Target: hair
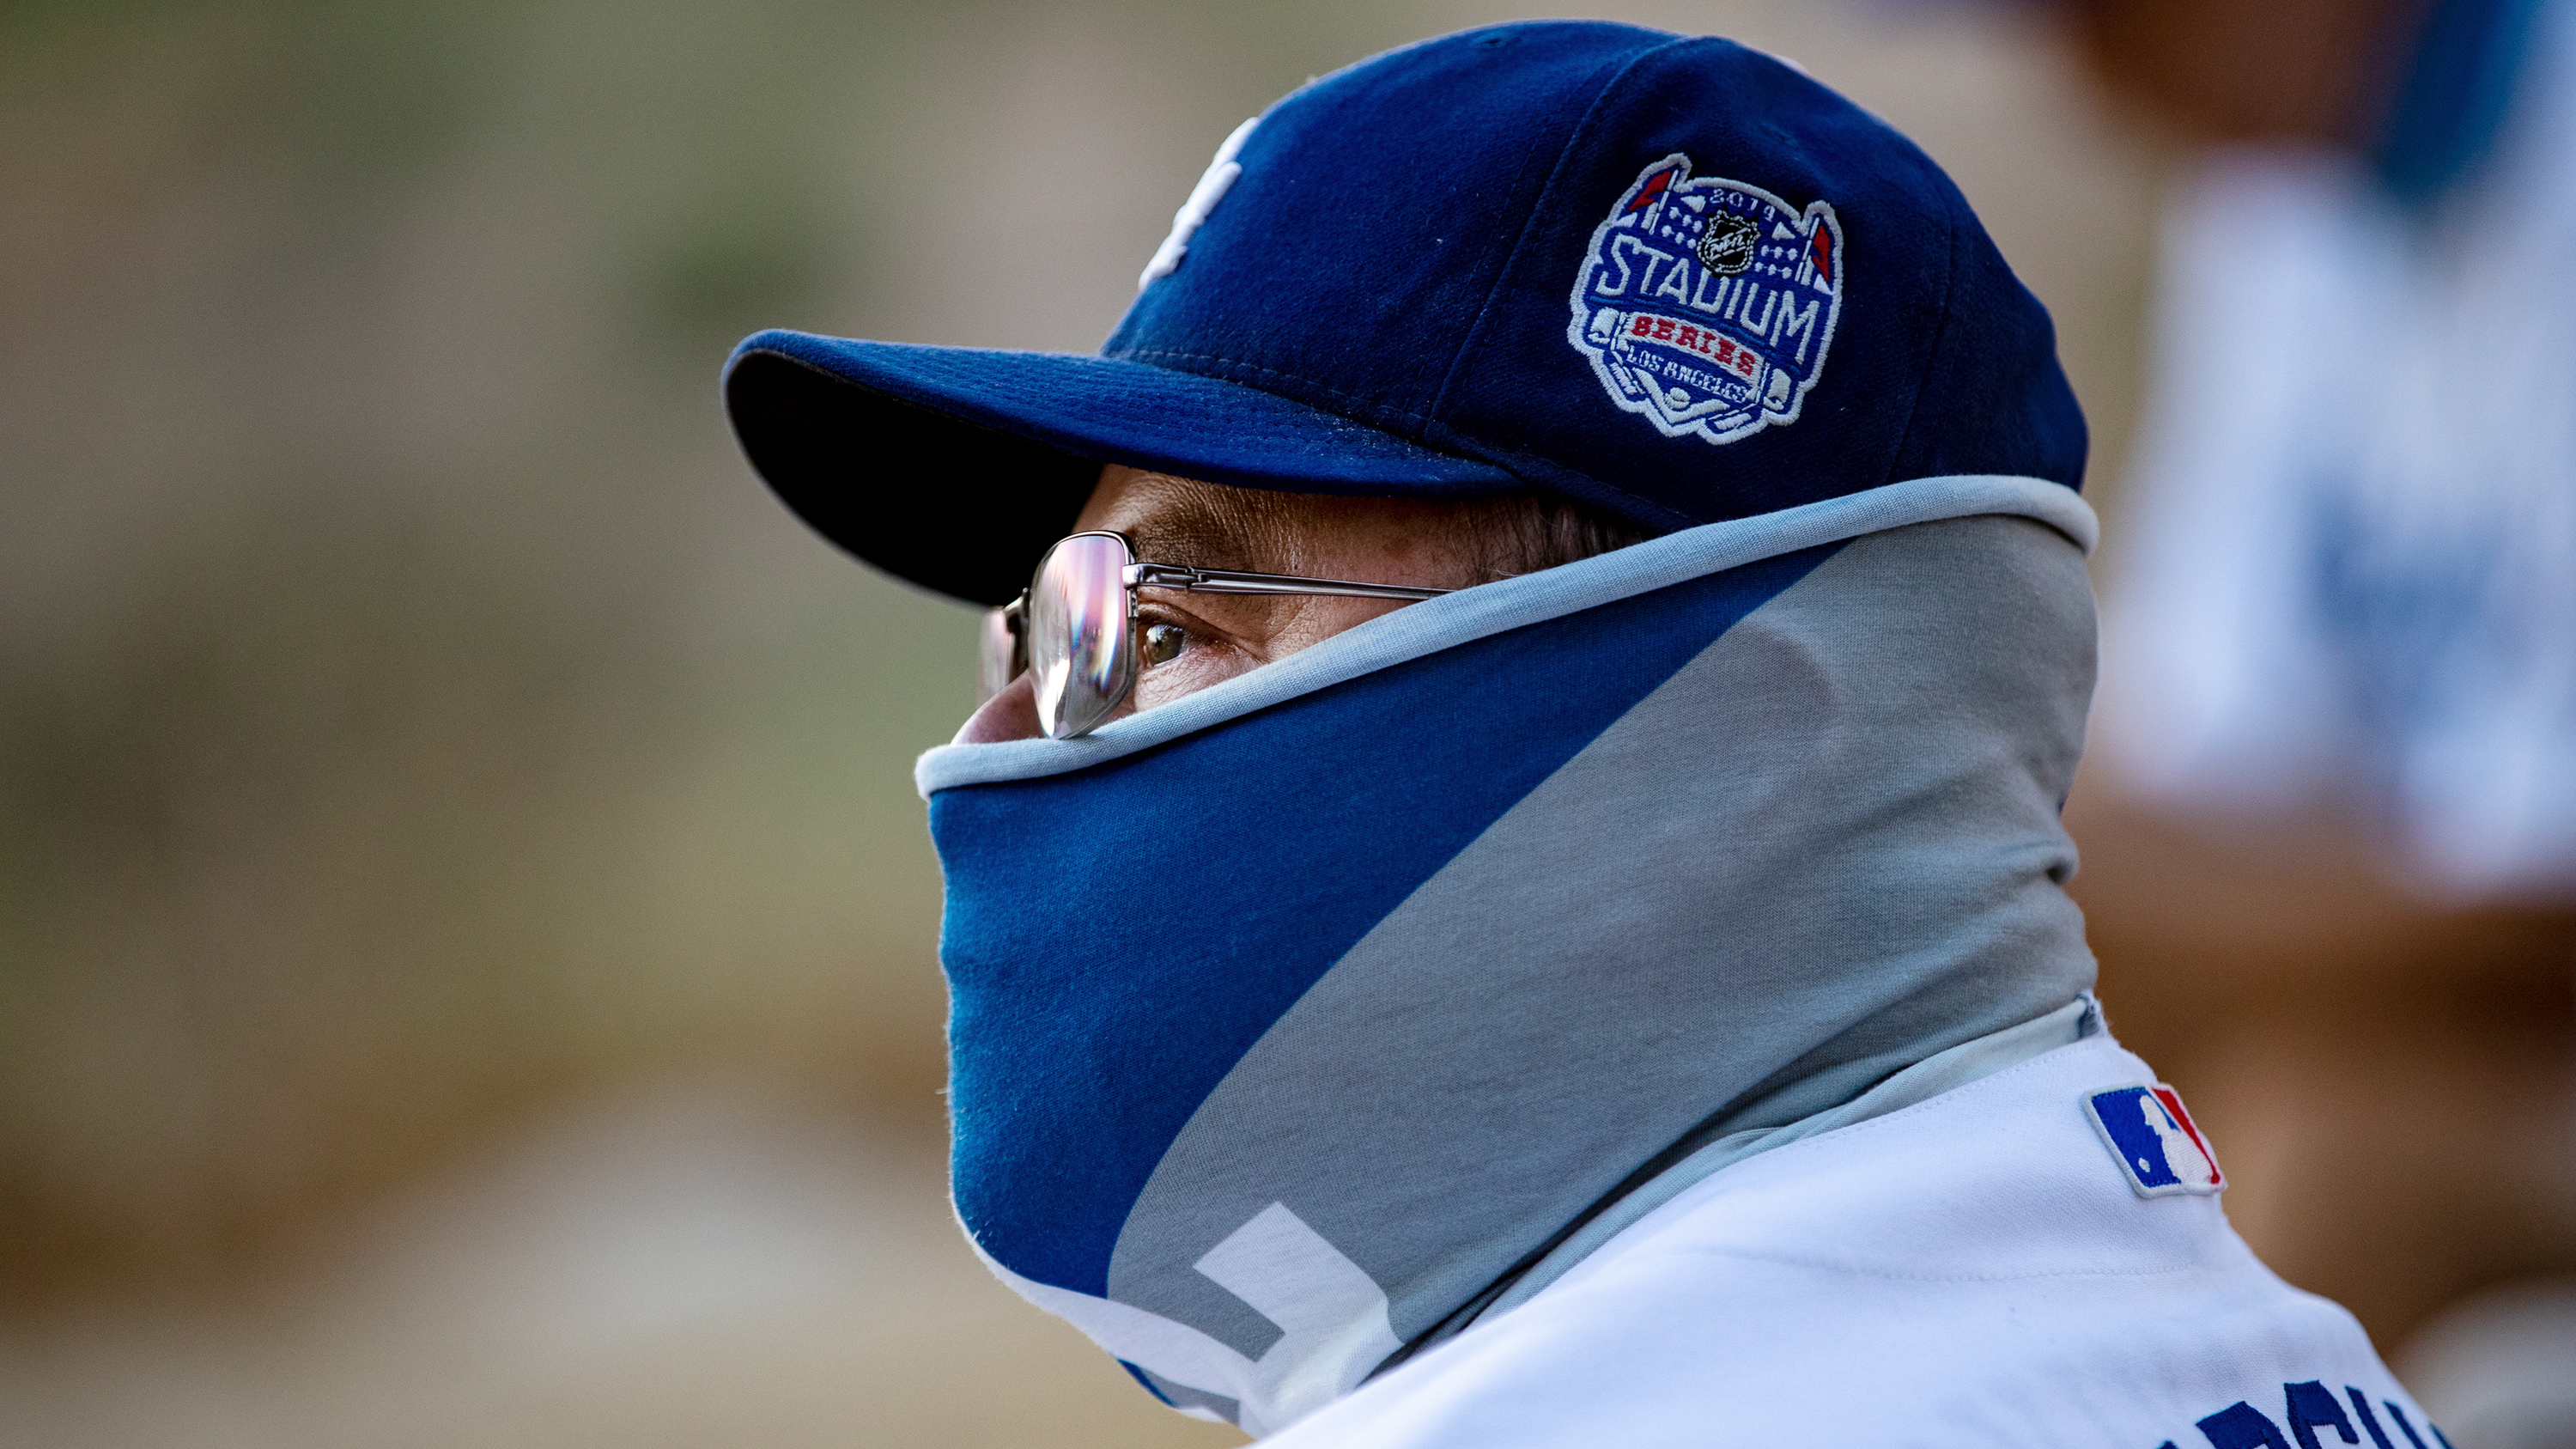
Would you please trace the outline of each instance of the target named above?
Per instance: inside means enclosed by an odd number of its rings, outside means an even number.
[[[1435,522],[1435,530],[1458,542],[1467,582],[1492,582],[1578,561],[1646,540],[1654,534],[1576,501],[1530,491],[1472,500],[1385,500],[1389,504]],[[1300,559],[1303,527],[1311,521],[1316,502],[1359,502],[1221,485],[1150,473],[1142,481],[1161,496],[1155,525],[1136,540],[1149,554],[1205,567],[1278,572],[1311,572]]]
[[[1653,534],[1583,504],[1551,495],[1523,493],[1465,503],[1464,525],[1471,539],[1478,569],[1491,581],[1531,573],[1604,554],[1648,539]]]

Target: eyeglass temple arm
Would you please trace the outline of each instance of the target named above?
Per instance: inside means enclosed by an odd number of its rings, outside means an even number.
[[[1202,569],[1173,565],[1143,563],[1126,566],[1123,581],[1130,586],[1155,587],[1218,594],[1253,595],[1312,595],[1410,600],[1435,598],[1453,590]]]

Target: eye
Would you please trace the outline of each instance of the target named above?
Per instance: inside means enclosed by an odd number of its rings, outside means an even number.
[[[1178,626],[1166,623],[1149,625],[1142,634],[1140,658],[1143,667],[1150,667],[1166,662],[1182,653],[1186,647],[1187,633]]]

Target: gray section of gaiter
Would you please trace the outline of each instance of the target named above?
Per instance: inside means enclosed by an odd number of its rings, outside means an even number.
[[[1109,1296],[1193,1326],[1256,1357],[1279,1333],[1192,1265],[1271,1202],[1282,1203],[1389,1291],[1394,1333],[1408,1341],[1450,1313],[1667,1146],[1812,1115],[1939,1051],[2064,1006],[2094,977],[2077,910],[2060,889],[2076,860],[2057,813],[2076,765],[2094,670],[2093,600],[2080,551],[2043,524],[1992,516],[1923,524],[1858,539],[1729,631],[1518,803],[1364,937],[1262,1037],[1192,1116],[1131,1210],[1109,1265]]]
[[[1180,1384],[1139,1366],[1129,1365],[1132,1371],[1142,1376],[1150,1387],[1176,1408],[1201,1408],[1216,1414],[1230,1425],[1241,1420],[1241,1407],[1238,1400]]]

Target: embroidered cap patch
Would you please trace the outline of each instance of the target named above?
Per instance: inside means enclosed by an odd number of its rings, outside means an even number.
[[[2153,1197],[2176,1193],[2214,1193],[2224,1189],[2225,1181],[2212,1153],[2173,1087],[2160,1083],[2092,1092],[2084,1098],[2085,1109],[2140,1197]]]
[[[1805,395],[1821,376],[1844,292],[1843,239],[1833,208],[1821,199],[1800,210],[1765,190],[1721,177],[1692,178],[1690,157],[1677,152],[1647,167],[1597,228],[1571,294],[1570,342],[1586,355],[1610,400],[1673,438],[1693,434],[1718,445],[1796,421]]]
[[[1213,160],[1175,217],[1170,231],[1139,277],[1138,287],[1140,291],[1177,270],[1195,233],[1205,222],[1244,169],[1236,159],[1249,135],[1258,127],[1260,116],[1243,121],[1222,143]]]

